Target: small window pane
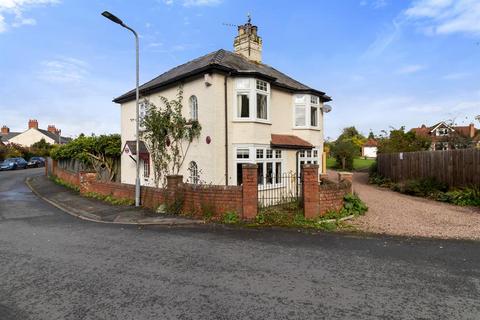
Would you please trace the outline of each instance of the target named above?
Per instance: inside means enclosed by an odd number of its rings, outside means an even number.
[[[314,96],[311,96],[311,104],[318,104],[319,100],[318,97]]]
[[[269,149],[267,150],[266,151],[266,158],[273,158],[273,150]]]
[[[264,176],[263,163],[259,163],[257,164],[258,166],[258,176],[257,180],[258,179],[257,183],[260,185],[263,185],[264,183]]]
[[[313,150],[313,157],[316,157],[314,158],[318,157],[318,150]]]
[[[275,150],[275,158],[281,158],[281,150]]]
[[[190,104],[190,119],[193,120],[198,121],[198,102],[197,97],[193,95],[194,96],[191,96],[189,100]]]
[[[196,163],[196,162],[193,161],[189,163],[190,183],[194,184],[198,184],[199,182],[199,174],[198,167]]]
[[[305,103],[305,96],[303,95],[296,95],[295,98],[295,103]]]
[[[302,150],[301,152],[300,150],[299,157],[305,157],[305,151]]]
[[[268,89],[268,86],[266,81],[258,80],[256,82],[256,87],[258,90],[265,91],[265,93]]]
[[[237,116],[240,118],[249,118],[249,95],[247,94],[238,94],[237,97]]]
[[[256,158],[259,159],[263,158],[263,149],[257,149],[256,152]]]
[[[311,156],[311,150],[307,150],[306,153],[306,157],[310,158]]]
[[[315,127],[318,126],[318,107],[311,107],[310,119],[311,121],[310,125]]]
[[[272,184],[273,182],[273,163],[271,162],[267,162],[266,165],[266,183],[268,184]]]
[[[281,175],[282,173],[281,162],[276,162],[275,165],[275,183],[281,183]]]
[[[257,93],[257,118],[267,120],[267,96],[263,94]]]
[[[239,89],[249,89],[250,87],[250,79],[240,78],[236,80],[236,88]]]
[[[298,126],[305,126],[306,124],[306,120],[305,107],[303,106],[296,106],[295,109],[295,125]]]
[[[247,149],[237,149],[237,159],[248,159],[249,157],[249,150]]]

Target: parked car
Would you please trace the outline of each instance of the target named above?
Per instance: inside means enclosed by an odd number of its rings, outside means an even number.
[[[8,170],[25,169],[27,168],[27,164],[28,164],[26,160],[20,157],[16,158],[9,158],[4,160],[0,165],[0,170]]]
[[[34,168],[43,167],[45,166],[45,159],[42,157],[32,157],[28,162],[27,166],[30,168]]]

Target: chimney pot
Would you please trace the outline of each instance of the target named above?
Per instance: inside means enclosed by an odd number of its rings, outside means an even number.
[[[28,128],[30,129],[33,128],[38,129],[38,121],[35,119],[30,119],[28,124]]]
[[[9,127],[8,127],[5,125],[3,125],[1,129],[1,134],[8,134],[10,131]]]
[[[238,34],[234,40],[234,49],[235,53],[242,55],[248,59],[254,62],[260,63],[262,56],[262,41],[261,37],[257,35],[258,30],[257,26],[252,25],[250,17],[247,23],[243,25],[238,26]]]
[[[47,130],[52,133],[56,133],[57,129],[56,129],[55,125],[48,125],[48,126]]]

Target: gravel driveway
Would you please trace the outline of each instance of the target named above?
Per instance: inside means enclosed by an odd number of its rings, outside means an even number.
[[[397,235],[461,239],[471,239],[480,240],[480,208],[465,207],[455,206],[440,202],[402,194],[368,184],[368,173],[354,173],[354,189],[369,208],[368,212],[363,216],[351,221],[352,225],[361,230],[368,232]]]

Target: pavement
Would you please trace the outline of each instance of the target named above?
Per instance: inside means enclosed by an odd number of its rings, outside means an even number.
[[[41,200],[28,189],[24,182],[27,176],[41,174],[41,168],[10,172],[0,172],[0,320],[121,319],[479,319],[480,310],[480,243],[472,241],[428,240],[380,236],[370,237],[318,232],[313,234],[279,229],[256,230],[212,225],[172,226],[157,225],[141,226],[97,223],[78,219]]]
[[[52,181],[44,175],[36,175],[26,179],[27,186],[40,198],[65,212],[82,219],[98,222],[109,223],[144,225],[154,224],[163,225],[176,225],[199,224],[204,223],[204,221],[168,215],[163,215],[155,213],[151,210],[122,205],[113,205],[101,200],[81,196],[79,193],[57,184]]]

